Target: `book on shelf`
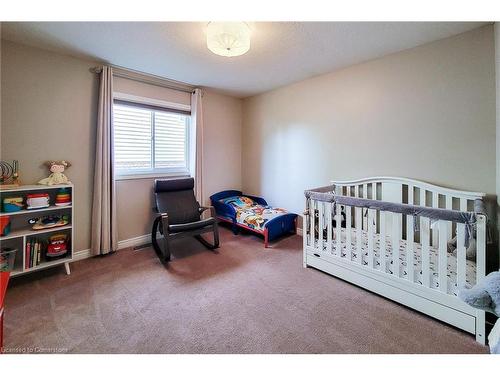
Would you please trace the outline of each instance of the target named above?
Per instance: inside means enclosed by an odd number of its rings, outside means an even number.
[[[33,267],[35,263],[36,244],[36,240],[32,238],[31,253],[31,262],[30,267]]]
[[[28,269],[37,266],[41,263],[42,258],[42,254],[44,247],[44,243],[42,240],[35,238],[30,238],[26,245],[26,268]]]
[[[37,265],[41,263],[41,253],[42,247],[41,243],[38,243],[37,260]]]
[[[25,267],[28,268],[29,268],[30,260],[31,260],[30,256],[31,250],[31,243],[29,242],[26,243],[26,248],[25,253],[26,251],[25,258]]]
[[[30,269],[33,265],[33,261],[34,247],[34,240],[32,237],[30,240],[30,260],[29,267]]]

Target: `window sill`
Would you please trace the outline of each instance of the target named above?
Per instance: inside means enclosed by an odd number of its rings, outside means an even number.
[[[172,178],[189,177],[191,176],[187,173],[167,173],[169,174],[161,173],[148,173],[150,174],[146,174],[124,175],[116,175],[115,177],[115,181],[137,180],[142,179],[166,178]]]

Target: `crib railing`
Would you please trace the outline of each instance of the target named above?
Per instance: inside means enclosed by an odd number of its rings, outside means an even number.
[[[469,197],[455,197],[434,191],[430,192],[420,186],[408,185],[405,189],[400,204],[388,209],[379,207],[385,195],[380,182],[375,181],[370,183],[337,185],[311,190],[306,193],[306,208],[303,224],[304,249],[311,249],[318,257],[325,254],[388,274],[400,279],[448,294],[453,294],[447,284],[448,262],[456,261],[456,277],[457,289],[469,283],[473,285],[484,276],[484,271],[486,240],[486,216],[480,208],[482,201],[476,203],[476,212],[474,206],[469,204]],[[474,280],[467,280],[466,253],[466,242],[476,236],[476,275]],[[341,204],[332,197],[345,197],[364,198],[363,204]],[[448,259],[448,241],[457,236],[456,257]],[[408,207],[420,207],[428,208],[424,214],[408,214]],[[414,260],[415,255],[420,256],[419,269],[415,269]],[[400,254],[404,254],[405,264],[401,264]],[[365,201],[378,201],[379,205],[366,203]],[[437,276],[438,287],[431,285]],[[469,223],[458,213],[471,220]],[[393,256],[388,256],[391,247]],[[421,273],[421,277],[417,277],[416,271]],[[400,251],[400,243],[405,244]],[[306,261],[304,251],[304,266]]]

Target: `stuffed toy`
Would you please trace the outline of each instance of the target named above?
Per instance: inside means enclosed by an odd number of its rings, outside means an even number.
[[[64,174],[65,169],[71,166],[69,162],[63,160],[59,161],[49,161],[45,163],[51,173],[48,177],[43,179],[38,182],[38,184],[52,186],[50,185],[70,184],[70,182]]]
[[[466,250],[466,259],[474,261],[476,257],[476,239],[473,237],[469,239],[469,245]],[[457,237],[453,237],[452,239],[447,242],[447,246],[448,252],[457,257]]]
[[[470,289],[461,289],[458,294],[459,298],[468,304],[474,307],[494,314],[498,317],[500,317],[500,272],[498,271],[489,274],[480,281],[480,282]],[[490,352],[493,354],[500,354],[500,319],[497,319],[496,323],[493,328],[488,337],[488,341],[490,348]]]

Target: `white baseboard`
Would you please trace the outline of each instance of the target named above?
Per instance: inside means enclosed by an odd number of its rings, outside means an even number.
[[[89,258],[92,256],[91,251],[90,249],[86,249],[84,250],[76,251],[73,255],[73,262],[82,260],[88,258]]]
[[[118,244],[118,250],[126,248],[138,246],[150,243],[151,241],[151,234],[146,234],[141,236],[131,238],[119,241]],[[89,258],[93,256],[90,249],[86,249],[84,250],[76,251],[73,256],[73,262]]]
[[[131,238],[119,241],[118,244],[118,250],[126,248],[138,246],[147,244],[151,242],[151,234],[146,234],[141,236]],[[84,250],[76,251],[73,256],[73,262],[89,258],[93,256],[90,249],[86,249]],[[297,228],[297,235],[302,236],[303,232],[302,228]]]
[[[124,249],[125,248],[138,246],[146,244],[151,243],[151,235],[149,234],[145,234],[145,235],[123,240],[118,242],[118,250]]]

